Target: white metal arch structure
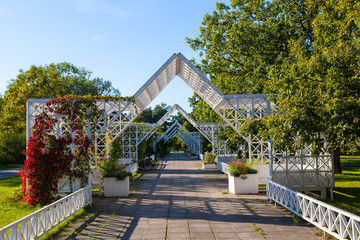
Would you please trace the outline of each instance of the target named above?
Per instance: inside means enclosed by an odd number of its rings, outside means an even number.
[[[168,130],[164,133],[163,138],[167,141],[171,139],[176,135],[177,136],[188,146],[188,150],[195,152],[199,154],[201,153],[201,139],[199,134],[197,133],[189,132],[180,124],[176,121],[170,126]]]
[[[88,134],[94,131],[96,136],[93,139],[96,149],[101,152],[108,148],[111,141],[120,136],[131,124],[135,119],[158,95],[177,75],[194,90],[194,92],[200,97],[231,127],[240,134],[240,128],[244,121],[249,118],[260,119],[276,110],[276,106],[271,101],[268,95],[259,94],[243,95],[225,95],[204,75],[180,53],[172,55],[163,65],[134,95],[134,101],[112,101],[98,100],[97,105],[99,109],[104,111],[103,115],[97,119],[95,129],[90,129],[90,124],[84,129]],[[32,130],[36,117],[43,112],[48,112],[46,105],[48,99],[40,99],[38,100],[28,100],[27,111],[27,140],[31,136]],[[252,152],[258,151],[261,152],[253,155],[261,159],[266,156],[265,152],[272,149],[267,147],[267,143],[261,139],[256,139],[256,143],[249,139],[249,145],[253,146]],[[59,115],[53,115],[58,121],[57,125],[53,131],[56,136],[61,136],[64,132],[68,131],[64,117]],[[324,165],[328,166],[325,171],[332,177],[332,164],[320,157],[314,167],[315,171],[312,178],[317,178],[319,170],[317,166]],[[304,177],[303,168],[306,165],[300,167],[300,177]],[[304,159],[312,159],[306,154],[301,153]],[[76,152],[76,147],[72,146],[70,150]],[[202,131],[198,130],[203,133],[205,128],[201,128],[197,125]],[[303,185],[308,187],[308,182],[304,182]],[[286,169],[285,171],[286,175],[291,169]],[[210,135],[203,136],[212,139]],[[284,157],[288,163],[289,159]],[[108,140],[110,135],[112,139]]]
[[[180,53],[172,55],[160,68],[134,95],[134,101],[118,101],[118,102],[98,100],[98,108],[104,110],[104,115],[98,119],[95,131],[95,139],[93,139],[96,149],[103,149],[126,130],[134,120],[158,95],[177,75],[186,83],[213,109],[238,133],[243,121],[250,117],[260,118],[265,114],[270,113],[274,107],[266,95],[225,95],[204,75]],[[33,100],[28,103],[28,122],[27,133],[29,138],[33,124],[33,120],[37,115],[46,110],[44,105],[48,100]],[[106,141],[108,135],[113,136],[110,141]]]
[[[144,139],[148,139],[155,132],[157,128],[164,124],[167,119],[175,112],[177,111],[187,120],[206,138],[212,143],[216,143],[217,140],[215,132],[218,131],[218,123],[198,123],[184,110],[177,104],[175,104],[156,124],[145,136],[144,138],[140,140],[140,142],[144,140]]]
[[[201,144],[200,137],[199,133],[195,133],[189,132],[182,126],[177,122],[174,122],[174,123],[163,136],[162,138],[166,141],[170,141],[173,137],[177,136],[181,141],[185,143],[189,151],[196,152],[194,153],[200,154],[201,152]]]
[[[216,151],[219,156],[223,156],[230,155],[230,151],[227,146],[226,142],[223,142],[219,140],[217,135],[219,128],[220,123],[214,122],[216,123],[198,123],[183,109],[177,104],[175,104],[156,124],[145,136],[144,138],[139,140],[139,144],[144,140],[149,138],[153,135],[157,128],[164,124],[167,119],[176,111],[177,111],[187,120],[206,138],[207,138],[212,145],[214,150]],[[198,138],[201,142],[201,136],[200,135],[196,136],[193,136],[193,138]],[[158,139],[158,141],[163,138],[162,137]],[[197,134],[195,133],[191,133],[192,135]]]
[[[177,75],[194,90],[194,92],[198,95],[228,123],[238,133],[243,121],[251,117],[256,118],[261,118],[265,114],[269,114],[276,107],[270,100],[268,95],[259,94],[243,95],[225,95],[184,56],[180,53],[172,55],[159,69],[134,95],[135,104],[139,109],[139,113],[143,111],[166,87]]]

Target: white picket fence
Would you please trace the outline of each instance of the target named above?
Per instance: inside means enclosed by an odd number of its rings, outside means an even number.
[[[39,210],[28,215],[23,218],[16,221],[0,229],[0,240],[20,240],[37,239],[71,216],[79,210],[84,207],[92,203],[92,197],[91,186],[87,186],[51,204],[46,206]]]
[[[339,239],[343,239],[360,240],[360,217],[335,207],[301,193],[292,190],[286,187],[276,183],[268,179],[267,186],[267,198],[271,201],[273,201],[281,205],[295,214],[311,223],[317,227]]]

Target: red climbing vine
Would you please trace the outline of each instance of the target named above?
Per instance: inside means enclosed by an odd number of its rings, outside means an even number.
[[[89,161],[91,157],[90,148],[92,144],[91,139],[87,130],[90,124],[93,129],[96,122],[96,118],[103,112],[97,108],[96,102],[98,99],[113,100],[119,100],[119,97],[107,96],[84,96],[68,95],[51,100],[46,103],[48,111],[43,113],[36,118],[32,134],[27,143],[27,148],[25,165],[20,172],[20,177],[22,181],[23,200],[31,205],[35,205],[39,204],[43,205],[52,202],[56,196],[58,183],[61,178],[68,175],[71,183],[73,178],[80,179],[82,186],[86,185],[90,167]],[[53,130],[56,124],[61,124],[67,131],[63,131],[60,136],[56,136]],[[126,101],[131,101],[132,97],[120,98]]]

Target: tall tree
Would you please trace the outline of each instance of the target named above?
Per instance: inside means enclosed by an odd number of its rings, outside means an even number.
[[[355,148],[360,141],[359,114],[360,110],[359,95],[360,91],[359,80],[359,40],[360,2],[351,0],[275,0],[271,1],[233,0],[230,7],[220,3],[212,14],[205,15],[199,37],[187,40],[191,47],[201,55],[202,61],[198,65],[203,72],[207,74],[215,85],[226,94],[259,93],[278,94],[276,100],[282,113],[267,119],[261,124],[265,128],[270,128],[268,132],[278,145],[290,145],[290,137],[299,136],[299,146],[306,143],[314,143],[320,149],[322,134],[329,141],[335,154],[336,172],[341,172],[339,161],[340,146],[345,149]],[[204,106],[202,101],[195,97],[192,101],[195,116],[199,118],[203,111],[198,106]]]
[[[29,70],[25,71],[21,70],[16,78],[11,80],[2,99],[1,107],[0,130],[0,161],[7,161],[12,162],[16,161],[21,162],[23,158],[21,155],[22,150],[25,149],[26,109],[26,103],[28,99],[43,99],[54,98],[60,95],[76,94],[77,95],[89,95],[111,94],[113,90],[110,82],[97,77],[92,79],[91,72],[83,68],[79,68],[67,62],[57,64],[53,64],[42,66],[31,66]],[[9,148],[9,145],[14,146]]]

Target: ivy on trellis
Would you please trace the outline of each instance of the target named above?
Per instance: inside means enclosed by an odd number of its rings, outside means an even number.
[[[58,98],[49,100],[46,104],[48,111],[41,114],[36,118],[32,134],[27,143],[27,148],[25,165],[20,172],[20,177],[22,181],[23,200],[30,205],[47,204],[54,200],[58,190],[57,185],[59,180],[66,175],[70,177],[70,184],[74,178],[80,179],[82,186],[86,185],[88,175],[90,171],[90,165],[92,142],[94,131],[87,131],[95,128],[97,120],[102,116],[103,110],[98,109],[96,102],[101,99],[108,101],[133,101],[133,97],[105,96],[89,96],[66,95]],[[55,125],[60,120],[69,131],[63,132],[61,136],[56,136],[53,130]]]

